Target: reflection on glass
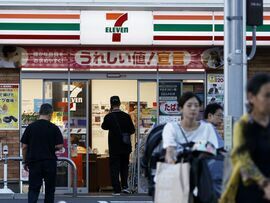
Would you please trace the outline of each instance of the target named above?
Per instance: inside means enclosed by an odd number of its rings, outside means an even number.
[[[43,84],[42,80],[23,79],[22,82],[22,100],[21,107],[22,113],[21,136],[24,132],[24,131],[29,124],[37,120],[38,116],[39,108],[42,102],[42,94]],[[21,180],[26,181],[28,181],[28,172],[23,169],[23,167],[21,167]],[[27,193],[28,191],[28,184],[23,183],[22,188],[23,193]]]
[[[146,139],[148,134],[152,127],[156,124],[157,120],[157,116],[156,87],[156,82],[141,82],[140,85],[140,105],[139,126],[139,161],[143,155],[144,152]],[[147,180],[144,175],[144,171],[141,167],[139,175],[138,190],[139,193],[147,193],[148,189],[148,184]]]
[[[87,122],[86,117],[86,106],[87,102],[86,101],[87,95],[86,93],[87,89],[86,87],[87,83],[80,81],[72,81],[70,88],[71,103],[70,108],[70,129],[71,127],[70,136],[71,148],[70,150],[72,159],[75,163],[77,167],[78,171],[78,184],[77,182],[78,187],[86,187],[86,161],[87,143],[86,134],[87,136],[86,127]]]
[[[38,116],[39,108],[42,103],[42,90],[43,86],[42,84],[42,80],[37,80],[26,79],[22,80],[22,107],[21,105],[22,112],[22,126],[23,130],[25,129],[27,125],[38,119]]]
[[[70,132],[68,134],[68,85],[66,81],[45,81],[45,96],[46,100],[51,101],[54,111],[52,118],[52,122],[56,124],[60,128],[64,138],[64,146],[65,150],[57,155],[60,156],[68,157],[68,153],[70,153],[72,159],[75,163],[77,167],[78,171],[78,187],[86,187],[86,134],[87,136],[86,127],[86,82],[77,81],[73,81],[70,86]],[[66,162],[58,162],[57,181],[57,187],[68,187],[68,168]],[[68,135],[70,134],[70,145],[70,150],[68,150]]]

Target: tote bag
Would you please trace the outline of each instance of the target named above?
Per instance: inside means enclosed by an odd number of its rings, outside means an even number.
[[[188,203],[189,201],[190,183],[190,164],[188,163],[183,163],[171,164],[159,162],[157,163],[156,180],[155,199],[154,203]]]

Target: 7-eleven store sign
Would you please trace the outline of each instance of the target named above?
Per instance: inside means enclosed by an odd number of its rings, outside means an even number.
[[[112,33],[112,42],[121,42],[121,34],[124,33],[128,33],[128,27],[123,27],[123,25],[128,19],[128,13],[107,13],[106,16],[106,20],[111,20],[115,21],[114,26],[112,27],[106,27],[105,30],[106,33]]]
[[[152,11],[114,11],[110,12],[106,11],[81,11],[81,44],[84,45],[134,45],[151,45],[153,36],[153,20]]]

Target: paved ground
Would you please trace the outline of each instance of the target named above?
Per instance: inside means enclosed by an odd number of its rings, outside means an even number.
[[[151,197],[147,196],[137,195],[123,195],[115,197],[110,195],[106,195],[100,196],[101,195],[96,196],[92,195],[91,196],[87,195],[83,195],[76,197],[78,198],[73,198],[69,196],[61,196],[57,195],[55,201],[55,203],[152,203],[152,201]],[[0,203],[27,203],[27,200],[25,195],[23,196],[19,195],[11,197],[13,196],[8,196],[0,195]],[[42,203],[43,202],[43,198],[41,196],[41,200],[38,201],[38,203]]]

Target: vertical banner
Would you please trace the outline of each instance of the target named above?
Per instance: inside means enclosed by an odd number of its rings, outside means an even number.
[[[0,130],[18,130],[19,128],[19,120],[18,122],[19,116],[19,84],[10,84],[6,83],[4,84],[0,84]]]
[[[180,119],[180,112],[178,106],[178,100],[181,94],[181,83],[179,82],[171,82],[165,81],[167,82],[160,82],[159,85],[159,117],[160,123],[164,123],[168,122],[179,121]]]
[[[213,103],[217,103],[221,105],[222,107],[224,104],[224,75],[222,74],[208,74],[207,77],[207,104]]]

